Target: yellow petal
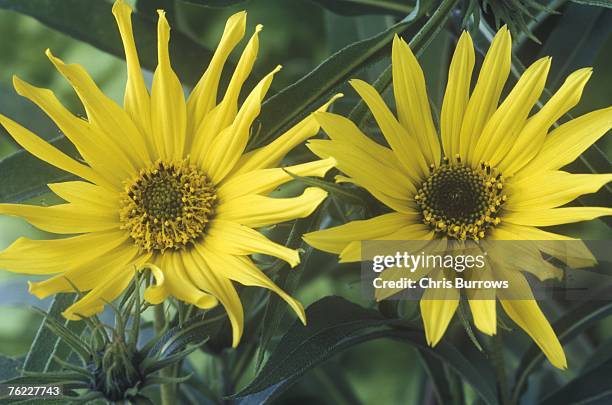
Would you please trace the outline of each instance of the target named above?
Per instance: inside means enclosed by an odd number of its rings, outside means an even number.
[[[151,112],[153,121],[152,128],[155,144],[160,156],[165,159],[183,159],[185,145],[187,112],[183,89],[178,78],[172,69],[169,54],[170,27],[163,11],[158,10],[159,17],[158,22],[158,65],[153,76],[151,103]]]
[[[446,331],[455,312],[459,304],[459,291],[454,288],[427,288],[420,301],[420,307],[422,315],[427,343],[431,346],[435,346],[441,339]],[[440,270],[435,270],[431,275],[432,280],[441,281],[445,273]]]
[[[93,208],[89,205],[85,206],[81,204],[64,204],[48,207],[35,206],[31,205],[7,204],[0,204],[0,214],[21,217],[36,227],[47,232],[62,234],[70,234],[105,231],[120,228],[118,212],[114,211],[103,211]]]
[[[96,132],[103,133],[124,151],[124,155],[131,162],[134,167],[140,167],[144,163],[149,163],[151,160],[145,140],[145,135],[140,132],[126,111],[105,95],[98,87],[82,66],[75,64],[65,64],[61,59],[54,57],[48,49],[47,56],[57,69],[73,87],[86,110],[89,122]]]
[[[551,62],[551,58],[547,57],[540,59],[527,68],[507,97],[487,122],[477,143],[473,155],[474,162],[484,161],[488,162],[493,166],[497,166],[515,143],[518,135],[525,124],[528,115],[543,91]]]
[[[545,139],[543,146],[538,155],[516,174],[517,178],[533,174],[540,171],[549,170],[556,170],[572,162],[576,159],[587,149],[612,128],[612,106],[585,114],[562,125],[551,132]]]
[[[540,150],[545,140],[549,128],[562,116],[566,113],[578,103],[581,97],[583,89],[592,73],[592,68],[585,68],[574,72],[568,77],[561,87],[542,108],[541,110],[528,120],[525,126],[521,131],[508,155],[500,162],[499,167],[506,177],[510,176],[530,161]]]
[[[133,168],[121,150],[107,137],[103,134],[94,132],[86,121],[75,116],[65,108],[50,90],[36,87],[29,84],[14,76],[13,83],[17,93],[29,99],[45,112],[54,122],[60,130],[76,147],[80,154],[100,176],[118,188],[122,188],[122,181],[131,175]],[[109,154],[115,157],[111,162],[108,158]]]
[[[544,353],[549,360],[556,368],[567,369],[567,363],[563,349],[552,328],[535,300],[523,299],[507,299],[503,298],[509,293],[503,290],[500,290],[500,301],[502,306],[509,317],[532,338]],[[520,289],[527,292],[530,288],[523,275],[517,272],[510,272],[508,271],[504,273],[513,289]]]
[[[427,94],[424,75],[416,58],[407,43],[396,35],[393,40],[392,57],[393,88],[400,122],[418,141],[420,148],[426,159],[430,164],[439,165],[441,154],[437,132],[434,126]]]
[[[46,280],[41,282],[29,283],[29,292],[38,298],[43,299],[51,295],[63,292],[75,292],[75,287],[77,291],[83,292],[91,290],[103,283],[108,277],[109,273],[113,273],[118,267],[129,271],[128,266],[131,263],[139,256],[138,248],[131,244],[126,244],[118,248],[104,253],[100,250],[86,250],[90,254],[88,262],[77,265],[71,262],[64,272]],[[71,260],[75,255],[71,254]]]
[[[335,159],[329,158],[282,168],[262,169],[232,176],[226,181],[224,181],[218,189],[217,194],[220,200],[226,201],[249,194],[259,194],[266,195],[281,185],[294,179],[291,175],[300,176],[306,176],[323,177],[335,164]]]
[[[218,299],[208,293],[203,291],[194,280],[196,279],[198,272],[198,266],[183,258],[188,255],[184,252],[167,252],[162,255],[160,264],[164,275],[165,287],[169,293],[184,302],[195,306],[201,309],[209,309],[215,307],[218,303]]]
[[[532,210],[509,212],[503,216],[503,221],[518,225],[537,226],[549,226],[591,220],[603,216],[607,216],[612,215],[612,208],[596,207],[566,207],[564,208],[559,208]]]
[[[572,174],[561,171],[548,171],[538,173],[515,182],[509,181],[507,186],[508,200],[503,208],[512,211],[520,211],[534,209],[542,209],[558,207],[574,200],[582,195],[597,192],[599,189],[612,180],[612,174]]]
[[[385,137],[394,152],[398,160],[408,176],[414,180],[417,181],[429,173],[429,165],[426,156],[419,147],[418,141],[414,137],[413,133],[409,134],[406,130],[395,118],[376,89],[362,80],[351,80],[350,84],[358,93],[363,99],[370,109]],[[318,114],[318,119],[322,126],[328,133],[333,132],[351,133],[359,132],[358,128],[351,122],[336,115],[330,114]]]
[[[220,204],[217,210],[217,218],[228,221],[232,221],[249,227],[256,228],[279,223],[299,218],[305,218],[312,214],[321,202],[326,198],[327,194],[324,190],[317,188],[311,187],[306,189],[301,196],[290,198],[273,198],[256,195],[248,195]]]
[[[460,156],[464,161],[472,162],[471,156],[486,123],[497,108],[498,102],[505,83],[509,75],[511,63],[511,36],[505,25],[498,32],[494,38],[482,64],[477,82],[475,86],[467,106],[461,128],[460,143]]]
[[[220,182],[231,170],[241,157],[247,144],[252,123],[259,114],[261,108],[261,104],[272,82],[275,73],[279,71],[281,67],[279,66],[261,80],[249,95],[241,107],[232,124],[221,132],[213,141],[204,158],[201,162],[207,173],[209,173],[214,183]]]
[[[411,199],[416,189],[411,180],[398,170],[394,171],[379,162],[375,156],[358,149],[352,148],[352,144],[339,141],[317,140],[311,140],[307,145],[314,153],[323,158],[333,157],[337,162],[336,167],[344,173],[350,176],[355,183],[367,189],[377,199],[394,210],[400,212],[412,212],[414,204]]]
[[[119,210],[119,193],[114,191],[110,191],[102,187],[90,183],[79,181],[71,181],[67,182],[50,184],[47,186],[58,196],[68,202],[85,205],[91,205],[100,207],[101,209],[114,210]]]
[[[339,254],[350,242],[376,239],[393,233],[401,228],[417,221],[417,213],[410,214],[390,213],[375,217],[370,219],[353,221],[346,224],[319,231],[311,232],[303,235],[303,240],[310,245],[322,251]]]
[[[233,339],[232,346],[236,348],[242,336],[244,325],[244,314],[242,305],[239,297],[231,281],[222,275],[217,269],[212,267],[209,263],[209,257],[204,258],[204,253],[197,244],[194,249],[187,253],[184,257],[186,264],[189,268],[197,269],[192,276],[196,283],[202,290],[207,291],[219,299],[226,310],[232,327],[232,333]]]
[[[151,155],[155,155],[153,140],[148,136],[152,133],[151,126],[151,103],[149,94],[144,81],[134,38],[131,19],[132,9],[122,0],[117,0],[114,4],[112,10],[115,17],[123,44],[127,66],[127,80],[124,101],[124,107],[136,125],[144,136]]]
[[[319,125],[311,114],[294,126],[265,146],[244,154],[234,168],[232,174],[236,175],[250,171],[278,166],[281,161],[289,151],[309,138],[315,135],[319,130]],[[342,94],[336,94],[316,111],[321,112],[326,111],[333,102],[342,96]]]
[[[206,115],[203,121],[198,127],[195,133],[193,151],[194,158],[199,161],[203,158],[210,145],[223,129],[229,126],[235,120],[238,107],[238,100],[242,87],[252,70],[258,52],[259,44],[258,35],[262,28],[262,25],[257,25],[254,33],[244,50],[234,72],[223,99],[210,113]]]
[[[127,287],[136,274],[135,266],[126,265],[125,267],[119,267],[112,272],[108,273],[103,283],[99,284],[82,298],[61,314],[69,320],[79,320],[94,315],[103,311],[104,305],[115,300]]]
[[[32,240],[25,238],[20,238],[5,250],[0,253],[0,268],[13,272],[29,274],[53,274],[77,268],[90,261],[105,255],[115,250],[127,241],[128,236],[125,231],[111,231],[91,233],[62,239],[48,240]]]
[[[367,240],[381,240],[400,241],[405,240],[409,241],[420,240],[433,240],[434,232],[424,225],[419,223],[412,223],[401,228],[391,233]],[[371,260],[371,258],[363,257],[361,248],[362,246],[362,240],[350,242],[340,253],[339,258],[339,263],[355,262],[365,260]]]
[[[252,286],[266,288],[278,294],[282,299],[286,301],[295,312],[304,325],[306,322],[306,318],[303,306],[296,300],[282,290],[260,270],[254,265],[250,258],[223,254],[202,247],[201,251],[206,258],[212,269],[227,278],[246,286]]]
[[[0,123],[7,131],[12,136],[15,141],[30,153],[40,159],[60,169],[97,184],[106,185],[109,187],[114,187],[106,181],[89,167],[76,161],[17,123],[0,114]]]
[[[218,46],[208,67],[191,93],[187,102],[188,118],[188,133],[195,133],[204,118],[216,104],[218,87],[224,64],[234,48],[245,35],[246,19],[247,14],[244,10],[233,15],[227,20],[223,34]]]
[[[287,262],[293,267],[300,263],[300,258],[297,250],[291,249],[270,240],[262,234],[248,227],[224,220],[216,219],[207,226],[207,234],[204,243],[207,248],[217,251],[232,255],[241,255],[264,254],[279,258]]]
[[[163,271],[155,263],[146,263],[145,265],[141,266],[140,271],[149,270],[153,276],[155,283],[147,287],[144,293],[144,299],[149,303],[155,305],[161,304],[170,294],[165,281],[165,276]],[[158,257],[150,259],[161,265],[161,261],[160,261]]]
[[[467,31],[464,31],[458,41],[451,63],[448,76],[448,82],[443,100],[440,119],[440,129],[443,148],[447,157],[452,160],[456,155],[460,154],[460,141],[461,129],[469,98],[472,73],[475,62],[475,56],[474,49],[471,37]]]

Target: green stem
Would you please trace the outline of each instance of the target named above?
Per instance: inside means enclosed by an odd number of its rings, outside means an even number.
[[[166,327],[166,320],[164,307],[163,303],[154,306],[154,323],[155,331],[157,335],[163,333]],[[174,384],[161,384],[160,387],[161,405],[172,405],[175,401],[175,397],[173,394],[174,388]],[[165,368],[160,371],[162,377],[170,377],[172,374],[172,370],[168,368]]]
[[[496,371],[497,383],[499,391],[499,396],[501,404],[506,405],[511,404],[510,394],[503,350],[503,344],[502,333],[498,330],[497,334],[492,337],[490,347],[490,357],[494,366]]]
[[[443,0],[435,11],[431,16],[414,36],[410,42],[410,47],[417,56],[422,53],[437,34],[445,25],[449,17],[452,10],[460,0]],[[349,118],[358,125],[358,127],[363,128],[365,123],[369,118],[371,113],[365,104],[363,100],[360,100],[350,113]],[[389,64],[372,85],[382,94],[388,88],[392,81],[392,68]]]

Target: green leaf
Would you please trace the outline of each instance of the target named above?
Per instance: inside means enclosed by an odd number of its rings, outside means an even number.
[[[612,0],[570,0],[573,2],[579,4],[594,6],[604,7],[608,8],[612,8]]]
[[[112,3],[105,0],[64,0],[60,1],[38,0],[0,0],[0,8],[12,10],[32,17],[52,28],[88,43],[102,50],[124,59],[124,51],[117,27],[111,11]],[[189,84],[195,84],[212,57],[212,52],[198,44],[178,31],[172,30],[172,38],[171,55],[173,66],[182,81]],[[137,12],[133,14],[133,24],[136,41],[142,66],[152,71],[157,66],[157,20],[142,15]],[[226,71],[233,71],[233,66],[229,62]]]
[[[406,0],[311,0],[321,6],[338,14],[351,16],[369,14],[384,14],[404,16],[410,13],[413,8]]]
[[[326,297],[311,305],[307,310],[308,328],[297,321],[283,337],[261,371],[247,387],[233,397],[239,404],[256,403],[265,403],[276,397],[294,383],[307,371],[320,364],[333,355],[357,344],[380,338],[392,338],[411,344],[445,362],[455,369],[482,397],[484,401],[491,404],[496,403],[495,385],[491,378],[491,370],[480,372],[472,366],[473,359],[469,360],[459,351],[443,341],[434,349],[425,342],[423,330],[411,323],[395,319],[388,319],[375,310],[366,309],[339,297]]]
[[[443,362],[431,355],[423,351],[419,351],[419,358],[433,386],[434,391],[436,395],[436,398],[439,404],[450,404],[454,403],[454,399],[448,383],[446,371]]]
[[[75,176],[46,163],[24,150],[21,150],[9,156],[0,160],[0,172],[3,174],[0,177],[0,202],[20,202],[37,197],[50,191],[46,185],[50,183],[59,182],[74,179]],[[74,158],[78,158],[78,154],[72,144],[62,136],[50,141],[51,144]]]
[[[322,104],[321,99],[330,96],[332,92],[354,76],[357,72],[376,61],[385,54],[394,36],[405,32],[421,15],[431,4],[431,0],[418,1],[417,6],[410,15],[388,29],[367,39],[351,44],[335,53],[306,75],[293,84],[280,91],[263,103],[259,121],[262,126],[262,131],[252,138],[250,147],[257,147],[267,143],[308,113],[318,104]],[[440,7],[447,12],[456,4],[458,0],[445,0]]]
[[[588,301],[582,302],[571,309],[552,325],[560,341],[564,344],[570,341],[591,325],[603,318],[612,314],[612,302],[608,299],[612,294],[612,287],[606,287],[590,295]],[[527,381],[529,376],[544,359],[544,353],[533,343],[523,356],[517,370],[515,379],[516,383],[513,391],[513,399],[516,403],[526,387]]]
[[[20,372],[19,370],[23,367],[22,360],[16,359],[2,355],[0,355],[0,381],[11,379],[19,376]]]
[[[47,324],[52,321],[45,318],[41,324],[30,349],[25,358],[23,368],[24,372],[45,372],[57,369],[57,364],[52,361],[54,354],[60,358],[66,358],[70,352],[68,346],[61,342],[60,337],[54,334],[47,328]],[[77,300],[77,294],[57,294],[54,298],[48,313],[48,317],[54,318],[79,335],[85,326],[85,322],[70,322],[64,319],[61,314],[65,310]]]
[[[298,181],[309,186],[319,187],[328,192],[333,197],[350,204],[357,205],[362,205],[366,197],[361,190],[354,189],[354,190],[323,180],[315,178],[299,176],[294,174],[287,170],[284,171]]]
[[[612,375],[612,358],[594,367],[563,385],[563,387],[547,396],[540,403],[540,405],[552,405],[564,403],[572,404],[577,403],[609,403],[612,398],[612,385],[609,380]]]

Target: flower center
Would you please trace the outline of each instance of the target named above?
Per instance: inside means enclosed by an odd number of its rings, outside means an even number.
[[[123,206],[120,215],[123,229],[128,230],[134,242],[142,249],[148,251],[164,251],[170,248],[177,250],[185,247],[203,234],[206,226],[213,214],[216,201],[216,192],[212,183],[201,171],[185,162],[163,162],[159,161],[152,168],[142,170],[139,175],[132,183],[127,185],[122,197]]]
[[[476,240],[484,238],[488,229],[497,225],[501,222],[499,215],[500,210],[507,198],[502,192],[504,183],[502,175],[498,170],[483,162],[475,169],[462,164],[461,160],[457,157],[456,162],[451,163],[448,158],[444,158],[444,163],[438,168],[432,168],[430,176],[422,183],[415,196],[415,200],[421,210],[424,223],[428,224],[437,232],[444,232],[450,237],[461,240],[471,239]]]

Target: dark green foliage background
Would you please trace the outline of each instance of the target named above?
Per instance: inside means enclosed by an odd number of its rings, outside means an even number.
[[[215,403],[231,395],[236,403],[258,403],[273,394],[279,403],[367,404],[456,403],[497,402],[496,385],[486,356],[472,344],[458,315],[436,352],[424,346],[418,309],[414,303],[377,307],[360,293],[358,265],[337,265],[333,256],[311,251],[295,236],[317,226],[325,216],[317,217],[280,227],[271,236],[295,248],[306,248],[302,266],[292,271],[272,269],[277,282],[311,308],[311,329],[303,330],[280,301],[264,292],[247,289],[241,290],[249,317],[242,345],[235,351],[227,349],[227,324],[223,321],[201,331],[202,337],[211,336],[204,350],[192,354],[187,368],[195,374],[180,394],[184,403]],[[249,12],[247,34],[259,23],[264,24],[255,80],[280,63],[285,67],[275,78],[269,102],[262,112],[260,142],[273,138],[280,130],[337,90],[346,94],[334,107],[334,111],[357,118],[372,137],[380,136],[371,119],[356,107],[359,98],[345,83],[349,77],[360,77],[373,83],[389,65],[388,39],[397,31],[410,40],[429,17],[417,13],[403,25],[395,25],[415,8],[414,2],[390,0],[253,0],[249,1],[173,0],[138,0],[137,26],[144,67],[155,67],[155,8],[167,9],[172,28],[173,64],[186,85],[192,85],[204,68],[229,15],[244,8]],[[37,86],[51,88],[75,113],[84,114],[72,90],[43,55],[47,47],[64,60],[83,64],[106,94],[121,103],[126,70],[108,2],[104,0],[0,0],[0,111],[47,139],[67,148],[59,132],[35,106],[15,94],[11,85],[13,73]],[[568,372],[553,370],[522,331],[503,331],[509,384],[529,381],[514,394],[525,403],[564,403],[596,397],[612,400],[612,325],[610,304],[602,299],[591,304],[547,302],[541,304],[563,339],[570,366]],[[517,71],[544,55],[554,56],[547,87],[554,92],[572,70],[591,65],[595,70],[580,105],[571,112],[573,116],[612,104],[612,13],[607,0],[556,1],[545,2],[560,14],[542,13],[533,31],[540,44],[522,34],[514,36],[514,58]],[[0,381],[12,376],[29,349],[42,320],[28,306],[49,307],[50,299],[42,302],[27,294],[26,277],[0,272]],[[0,129],[0,200],[47,204],[58,202],[41,184],[67,178],[66,174],[19,152],[9,136]],[[441,105],[449,59],[460,28],[461,16],[454,16],[430,43],[421,43],[420,55],[435,116]],[[377,208],[361,193],[351,191],[350,198],[338,194],[325,206],[327,220],[342,222],[344,217],[359,218]],[[569,169],[578,172],[611,172],[609,159],[612,143],[608,136]],[[19,219],[0,217],[0,250],[20,236],[51,238]],[[354,50],[356,56],[372,49],[372,54],[360,61],[345,55],[328,61],[318,72],[340,72],[335,80],[307,80],[311,71],[346,46],[381,34],[380,38]],[[601,220],[556,229],[586,239],[610,239],[610,226]],[[580,203],[610,206],[610,189],[585,197]],[[480,51],[487,49],[486,36],[474,30],[475,42]],[[299,161],[310,157],[304,148],[297,148],[288,160]],[[296,117],[277,113],[279,108],[296,113]],[[421,11],[437,2],[420,1]],[[289,193],[302,186],[296,183],[282,191]],[[490,342],[481,334],[475,336],[485,346]],[[336,294],[360,305],[337,298],[320,298]],[[493,23],[488,13],[482,20]]]

